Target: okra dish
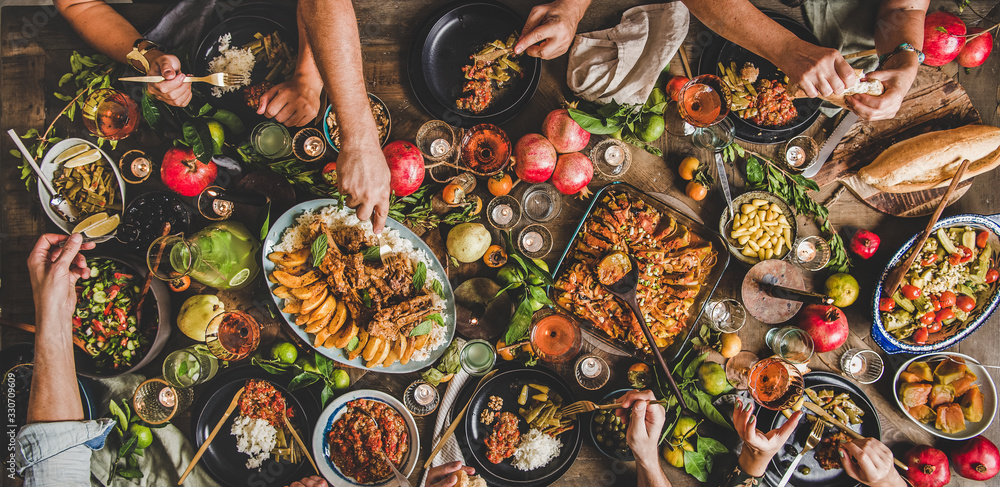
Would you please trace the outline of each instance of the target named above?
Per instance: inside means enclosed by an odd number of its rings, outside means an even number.
[[[897,291],[890,297],[881,297],[879,304],[879,311],[886,330],[899,340],[907,340],[920,345],[934,342],[949,335],[967,322],[975,309],[991,295],[1000,276],[997,269],[997,253],[990,241],[990,232],[965,226],[938,229],[926,241],[922,248],[910,250],[920,252]]]
[[[152,341],[151,335],[142,331],[137,320],[138,297],[140,293],[141,279],[120,263],[107,259],[88,259],[87,264],[90,270],[90,278],[78,280],[76,284],[77,303],[72,321],[75,335],[84,341],[87,351],[93,356],[97,367],[118,370],[129,367],[145,353]]]

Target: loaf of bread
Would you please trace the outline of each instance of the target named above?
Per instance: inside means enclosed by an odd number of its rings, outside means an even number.
[[[884,151],[870,164],[858,171],[861,180],[883,192],[894,193],[905,193],[947,186],[964,159],[972,161],[963,176],[963,180],[993,169],[1000,163],[1000,128],[985,125],[973,124],[953,129],[926,133],[894,144]]]

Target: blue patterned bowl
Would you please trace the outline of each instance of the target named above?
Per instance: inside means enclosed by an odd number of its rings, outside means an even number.
[[[908,340],[901,341],[886,331],[878,308],[880,299],[883,295],[883,284],[890,271],[905,259],[919,235],[919,233],[909,239],[892,257],[877,282],[872,304],[873,320],[871,334],[874,341],[888,354],[905,353],[921,354],[943,350],[955,345],[976,331],[991,315],[1000,301],[1000,286],[996,286],[992,292],[983,299],[977,300],[977,306],[970,314],[968,319],[964,325],[947,333],[944,338],[933,343],[918,345]],[[966,226],[992,232],[990,241],[992,249],[1000,249],[1000,241],[997,237],[1000,233],[1000,215],[962,214],[940,219],[935,225],[933,229],[958,226]]]

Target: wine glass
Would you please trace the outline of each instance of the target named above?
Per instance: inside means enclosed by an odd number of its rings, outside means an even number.
[[[791,407],[802,395],[804,388],[804,377],[795,364],[776,356],[772,356],[758,361],[747,367],[737,371],[739,381],[743,383],[755,401],[765,408],[777,411]]]
[[[728,116],[731,97],[731,91],[719,77],[711,74],[704,74],[695,77],[688,81],[678,92],[678,109],[683,120],[695,128],[691,136],[701,145],[719,149],[731,143],[735,128],[730,124],[723,125],[720,130],[710,129],[724,120]]]
[[[127,137],[137,128],[140,117],[138,105],[126,94],[111,88],[106,88],[93,91],[86,99],[81,111],[84,124],[90,133],[98,137],[110,140],[119,140]]]
[[[210,352],[220,360],[235,361],[248,357],[256,350],[259,345],[262,327],[251,315],[241,311],[228,311],[215,316],[209,323],[206,330],[206,344]]]

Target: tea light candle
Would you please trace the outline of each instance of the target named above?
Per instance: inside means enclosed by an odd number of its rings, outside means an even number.
[[[423,384],[419,384],[414,390],[414,401],[423,406],[427,406],[433,403],[435,399],[436,393],[435,389],[430,385],[425,383]]]
[[[615,145],[611,145],[606,149],[604,154],[604,158],[607,164],[613,166],[619,166],[623,163],[624,159],[624,152],[619,146]]]
[[[498,204],[491,213],[491,217],[494,223],[499,226],[506,225],[512,221],[513,217],[513,210],[510,205],[504,204]]]
[[[806,151],[802,147],[796,146],[792,146],[787,149],[785,156],[787,162],[790,166],[794,167],[798,167],[805,162],[806,155]]]
[[[303,150],[305,154],[311,157],[319,157],[325,152],[325,142],[318,136],[310,136],[304,141]]]
[[[440,157],[445,155],[451,148],[451,144],[446,140],[442,138],[438,138],[431,142],[430,147],[430,152],[433,157]]]
[[[580,362],[580,373],[587,378],[593,378],[599,376],[603,370],[603,366],[595,357],[588,357]]]
[[[860,354],[855,354],[851,359],[849,363],[848,369],[850,373],[855,375],[859,374],[863,371],[865,366],[865,362]]]
[[[543,242],[542,235],[535,231],[531,231],[524,234],[522,238],[522,244],[525,250],[529,252],[536,252],[540,250],[543,246]]]
[[[144,178],[150,174],[151,170],[151,163],[146,157],[138,157],[131,162],[130,166],[130,170],[133,176],[138,179]]]
[[[807,240],[800,243],[796,249],[796,257],[802,262],[810,262],[814,260],[817,254],[815,244]]]
[[[230,216],[233,212],[234,206],[233,202],[227,200],[217,199],[212,202],[212,209],[218,216],[222,217],[226,217]]]
[[[161,389],[158,395],[158,400],[163,407],[172,408],[176,405],[176,396],[175,392],[172,387],[165,387]]]

